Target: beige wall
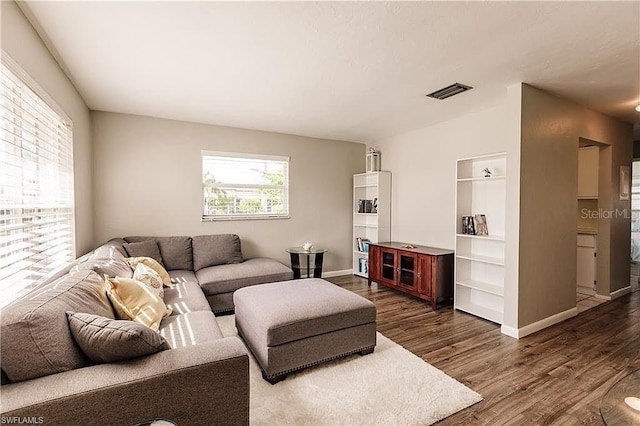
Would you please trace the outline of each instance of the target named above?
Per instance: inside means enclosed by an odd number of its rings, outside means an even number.
[[[382,153],[382,169],[392,171],[392,240],[415,243],[451,249],[455,248],[455,173],[456,159],[507,151],[507,211],[505,227],[505,301],[517,300],[518,288],[517,284],[519,208],[519,189],[520,93],[520,84],[506,90],[499,104],[487,109],[381,141],[377,145]],[[517,323],[518,308],[517,303],[505,302],[504,324],[514,328]]]
[[[397,241],[421,244],[450,249],[454,249],[455,211],[455,174],[456,160],[460,158],[505,151],[507,147],[507,135],[504,119],[506,102],[502,102],[492,108],[379,141],[372,146],[380,148],[382,169],[392,172],[392,239]]]
[[[393,172],[392,205],[392,239],[453,249],[455,220],[455,159],[503,151],[507,152],[507,194],[504,325],[513,331],[575,307],[576,277],[577,192],[577,150],[580,137],[608,144],[610,148],[602,150],[601,159],[608,165],[600,180],[600,205],[609,210],[629,211],[629,201],[619,201],[617,189],[619,184],[619,166],[631,162],[631,126],[556,97],[524,84],[516,84],[507,88],[502,103],[485,110],[380,141],[376,146],[382,150],[382,169]],[[629,218],[619,217],[599,223],[598,294],[607,295],[629,285],[630,223]]]
[[[13,1],[1,1],[1,39],[2,49],[27,72],[73,121],[75,205],[75,222],[76,254],[81,255],[90,250],[94,241],[93,232],[92,179],[91,161],[90,115],[87,107],[75,88],[55,61],[34,29]]]
[[[519,312],[519,328],[575,307],[577,208],[577,150],[580,137],[610,145],[600,152],[606,166],[600,176],[599,207],[609,211],[630,211],[630,202],[619,200],[619,170],[621,165],[630,165],[632,157],[632,126],[595,112],[527,85],[522,85],[522,110],[520,190],[521,196],[520,221]],[[629,285],[630,231],[630,218],[622,216],[598,221],[599,232],[598,293],[606,295]]]
[[[95,236],[97,244],[115,236],[136,235],[193,235],[223,233],[235,233],[241,236],[244,256],[268,256],[289,265],[286,248],[309,241],[329,249],[325,257],[325,271],[350,270],[352,253],[352,175],[365,170],[365,145],[266,132],[215,126],[123,114],[92,112],[94,149]],[[201,153],[202,149],[290,156],[290,219],[202,222]]]

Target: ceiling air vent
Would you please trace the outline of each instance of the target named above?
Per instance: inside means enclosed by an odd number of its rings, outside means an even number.
[[[442,100],[466,91],[472,89],[472,87],[458,83],[455,83],[451,85],[431,93],[426,96]]]

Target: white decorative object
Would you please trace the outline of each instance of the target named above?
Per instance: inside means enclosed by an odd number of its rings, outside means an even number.
[[[380,152],[375,150],[374,148],[369,148],[366,158],[366,172],[373,172],[380,171]]]
[[[311,242],[307,242],[303,244],[303,247],[304,251],[309,251],[311,250],[313,246]]]

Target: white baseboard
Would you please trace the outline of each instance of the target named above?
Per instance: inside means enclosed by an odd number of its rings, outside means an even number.
[[[346,270],[330,271],[322,273],[323,278],[333,277],[347,275],[353,275],[353,271],[352,269],[348,269]],[[307,278],[306,274],[302,274],[302,277]]]
[[[608,296],[596,294],[593,296],[597,299],[608,301],[612,300],[612,297],[610,296]]]
[[[611,300],[613,300],[623,296],[632,292],[631,286],[628,286],[610,293]]]
[[[568,310],[564,311],[518,329],[503,325],[501,327],[501,332],[506,335],[519,339],[534,333],[543,329],[561,322],[567,319],[577,316],[578,311],[575,307]]]

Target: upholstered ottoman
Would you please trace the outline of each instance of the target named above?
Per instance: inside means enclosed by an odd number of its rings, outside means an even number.
[[[322,279],[307,279],[272,283],[241,288],[234,293],[235,319],[238,332],[254,355],[261,367],[264,379],[274,384],[285,378],[290,372],[329,360],[355,353],[363,355],[373,352],[376,342],[376,309],[374,304],[368,300]]]

